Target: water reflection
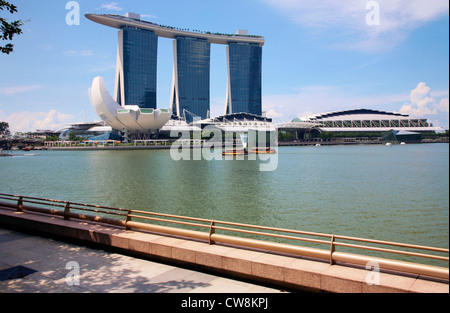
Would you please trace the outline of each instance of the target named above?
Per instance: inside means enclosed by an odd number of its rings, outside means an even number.
[[[1,158],[0,163],[0,192],[57,199],[132,209],[146,210],[211,219],[287,228],[438,246],[448,246],[449,177],[448,144],[429,145],[375,146],[299,147],[279,147],[277,170],[265,172],[260,171],[260,160],[185,160],[173,161],[168,150],[122,151],[42,151],[38,157],[22,158]]]

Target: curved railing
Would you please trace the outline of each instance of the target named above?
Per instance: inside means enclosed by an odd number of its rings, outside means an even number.
[[[293,230],[198,218],[137,210],[133,210],[72,202],[0,193],[0,207],[6,207],[21,211],[32,211],[60,216],[66,219],[73,218],[87,220],[119,226],[126,229],[143,230],[165,234],[180,236],[207,241],[211,244],[216,243],[229,244],[239,246],[326,260],[332,264],[336,262],[366,266],[375,264],[382,270],[389,270],[444,279],[449,279],[449,249],[410,244],[321,233]],[[337,248],[349,248],[360,251],[373,251],[386,254],[392,254],[406,258],[420,258],[442,262],[446,265],[445,267],[425,264],[392,258],[383,258],[366,255],[337,251]],[[299,245],[300,242],[325,246],[325,248],[319,248]],[[271,239],[267,240],[254,239],[256,236]],[[294,244],[283,242],[288,240],[296,242]],[[224,232],[232,234],[223,234],[218,232]],[[167,226],[162,224],[172,224]]]

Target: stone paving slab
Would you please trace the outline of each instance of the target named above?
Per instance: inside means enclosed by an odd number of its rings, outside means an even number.
[[[0,228],[0,270],[20,265],[37,270],[37,272],[19,279],[0,281],[0,293],[110,293],[114,292],[129,293],[202,293],[206,292],[221,293],[233,293],[237,292],[254,293],[278,293],[280,290],[185,269],[147,260],[63,242]],[[66,268],[69,262],[76,262],[79,266],[79,284],[75,284],[74,276],[70,275],[73,267]]]

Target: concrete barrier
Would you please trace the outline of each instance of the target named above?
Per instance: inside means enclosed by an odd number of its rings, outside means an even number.
[[[449,285],[447,280],[433,280],[415,275],[404,276],[397,273],[375,272],[362,268],[346,266],[342,264],[330,264],[323,261],[289,255],[274,254],[267,251],[246,249],[230,245],[211,245],[205,240],[195,240],[149,232],[126,230],[122,227],[75,219],[65,220],[59,216],[50,216],[28,211],[19,212],[8,208],[0,207],[0,225],[24,231],[33,231],[41,234],[64,239],[74,239],[89,244],[94,244],[104,247],[118,249],[124,253],[142,256],[157,260],[169,261],[173,263],[198,269],[271,284],[288,289],[314,292],[359,293],[390,293],[394,292],[443,293],[449,293]]]

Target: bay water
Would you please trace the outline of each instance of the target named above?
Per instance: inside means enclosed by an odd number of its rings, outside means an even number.
[[[246,158],[242,160],[173,160],[169,150],[39,151],[36,156],[0,157],[0,193],[14,194],[165,213],[225,221],[392,241],[449,248],[449,145],[445,144],[367,145],[278,147],[276,168],[272,171],[260,171],[260,161]]]

